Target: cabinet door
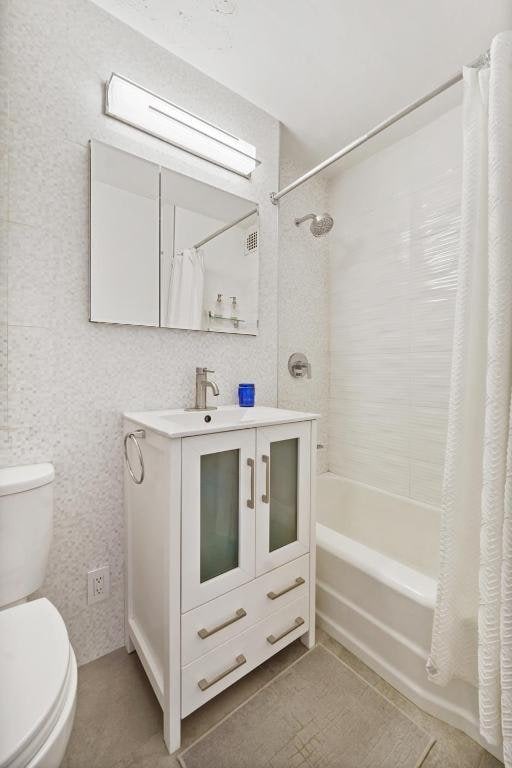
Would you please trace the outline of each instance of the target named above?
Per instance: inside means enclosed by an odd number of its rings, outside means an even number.
[[[182,443],[182,612],[208,601],[254,578],[255,574],[255,526],[254,497],[256,432],[252,429],[183,438]]]
[[[257,431],[257,473],[258,483],[256,525],[256,571],[258,575],[304,554],[309,551],[310,485],[310,451],[311,427],[309,422],[260,427]]]

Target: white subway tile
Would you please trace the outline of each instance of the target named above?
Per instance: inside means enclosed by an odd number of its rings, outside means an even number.
[[[329,467],[347,477],[430,503],[440,503],[449,390],[460,206],[460,112],[457,108],[426,127],[347,170],[330,184],[330,211],[339,223],[333,239],[329,263],[331,378],[329,401]]]

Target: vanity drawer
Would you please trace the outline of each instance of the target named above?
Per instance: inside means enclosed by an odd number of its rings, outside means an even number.
[[[308,594],[294,601],[230,640],[186,666],[182,668],[182,718],[186,716],[277,652],[309,630],[308,611]]]
[[[181,622],[182,650],[182,667],[186,665],[246,630],[260,620],[308,594],[309,584],[309,555],[306,555],[269,572],[258,578],[182,615]]]

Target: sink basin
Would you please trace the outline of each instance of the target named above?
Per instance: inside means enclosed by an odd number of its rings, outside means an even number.
[[[140,426],[144,427],[173,438],[246,428],[275,424],[317,419],[319,414],[301,412],[270,407],[259,406],[248,408],[233,406],[223,406],[215,410],[207,411],[188,411],[181,409],[157,411],[150,411],[124,414],[126,418]]]

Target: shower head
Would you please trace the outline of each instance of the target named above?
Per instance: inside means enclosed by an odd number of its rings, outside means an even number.
[[[298,226],[306,220],[311,220],[310,230],[314,237],[319,237],[325,235],[332,229],[334,222],[333,218],[327,213],[324,213],[320,215],[312,214],[308,214],[300,218],[296,218],[295,221],[296,226]]]

